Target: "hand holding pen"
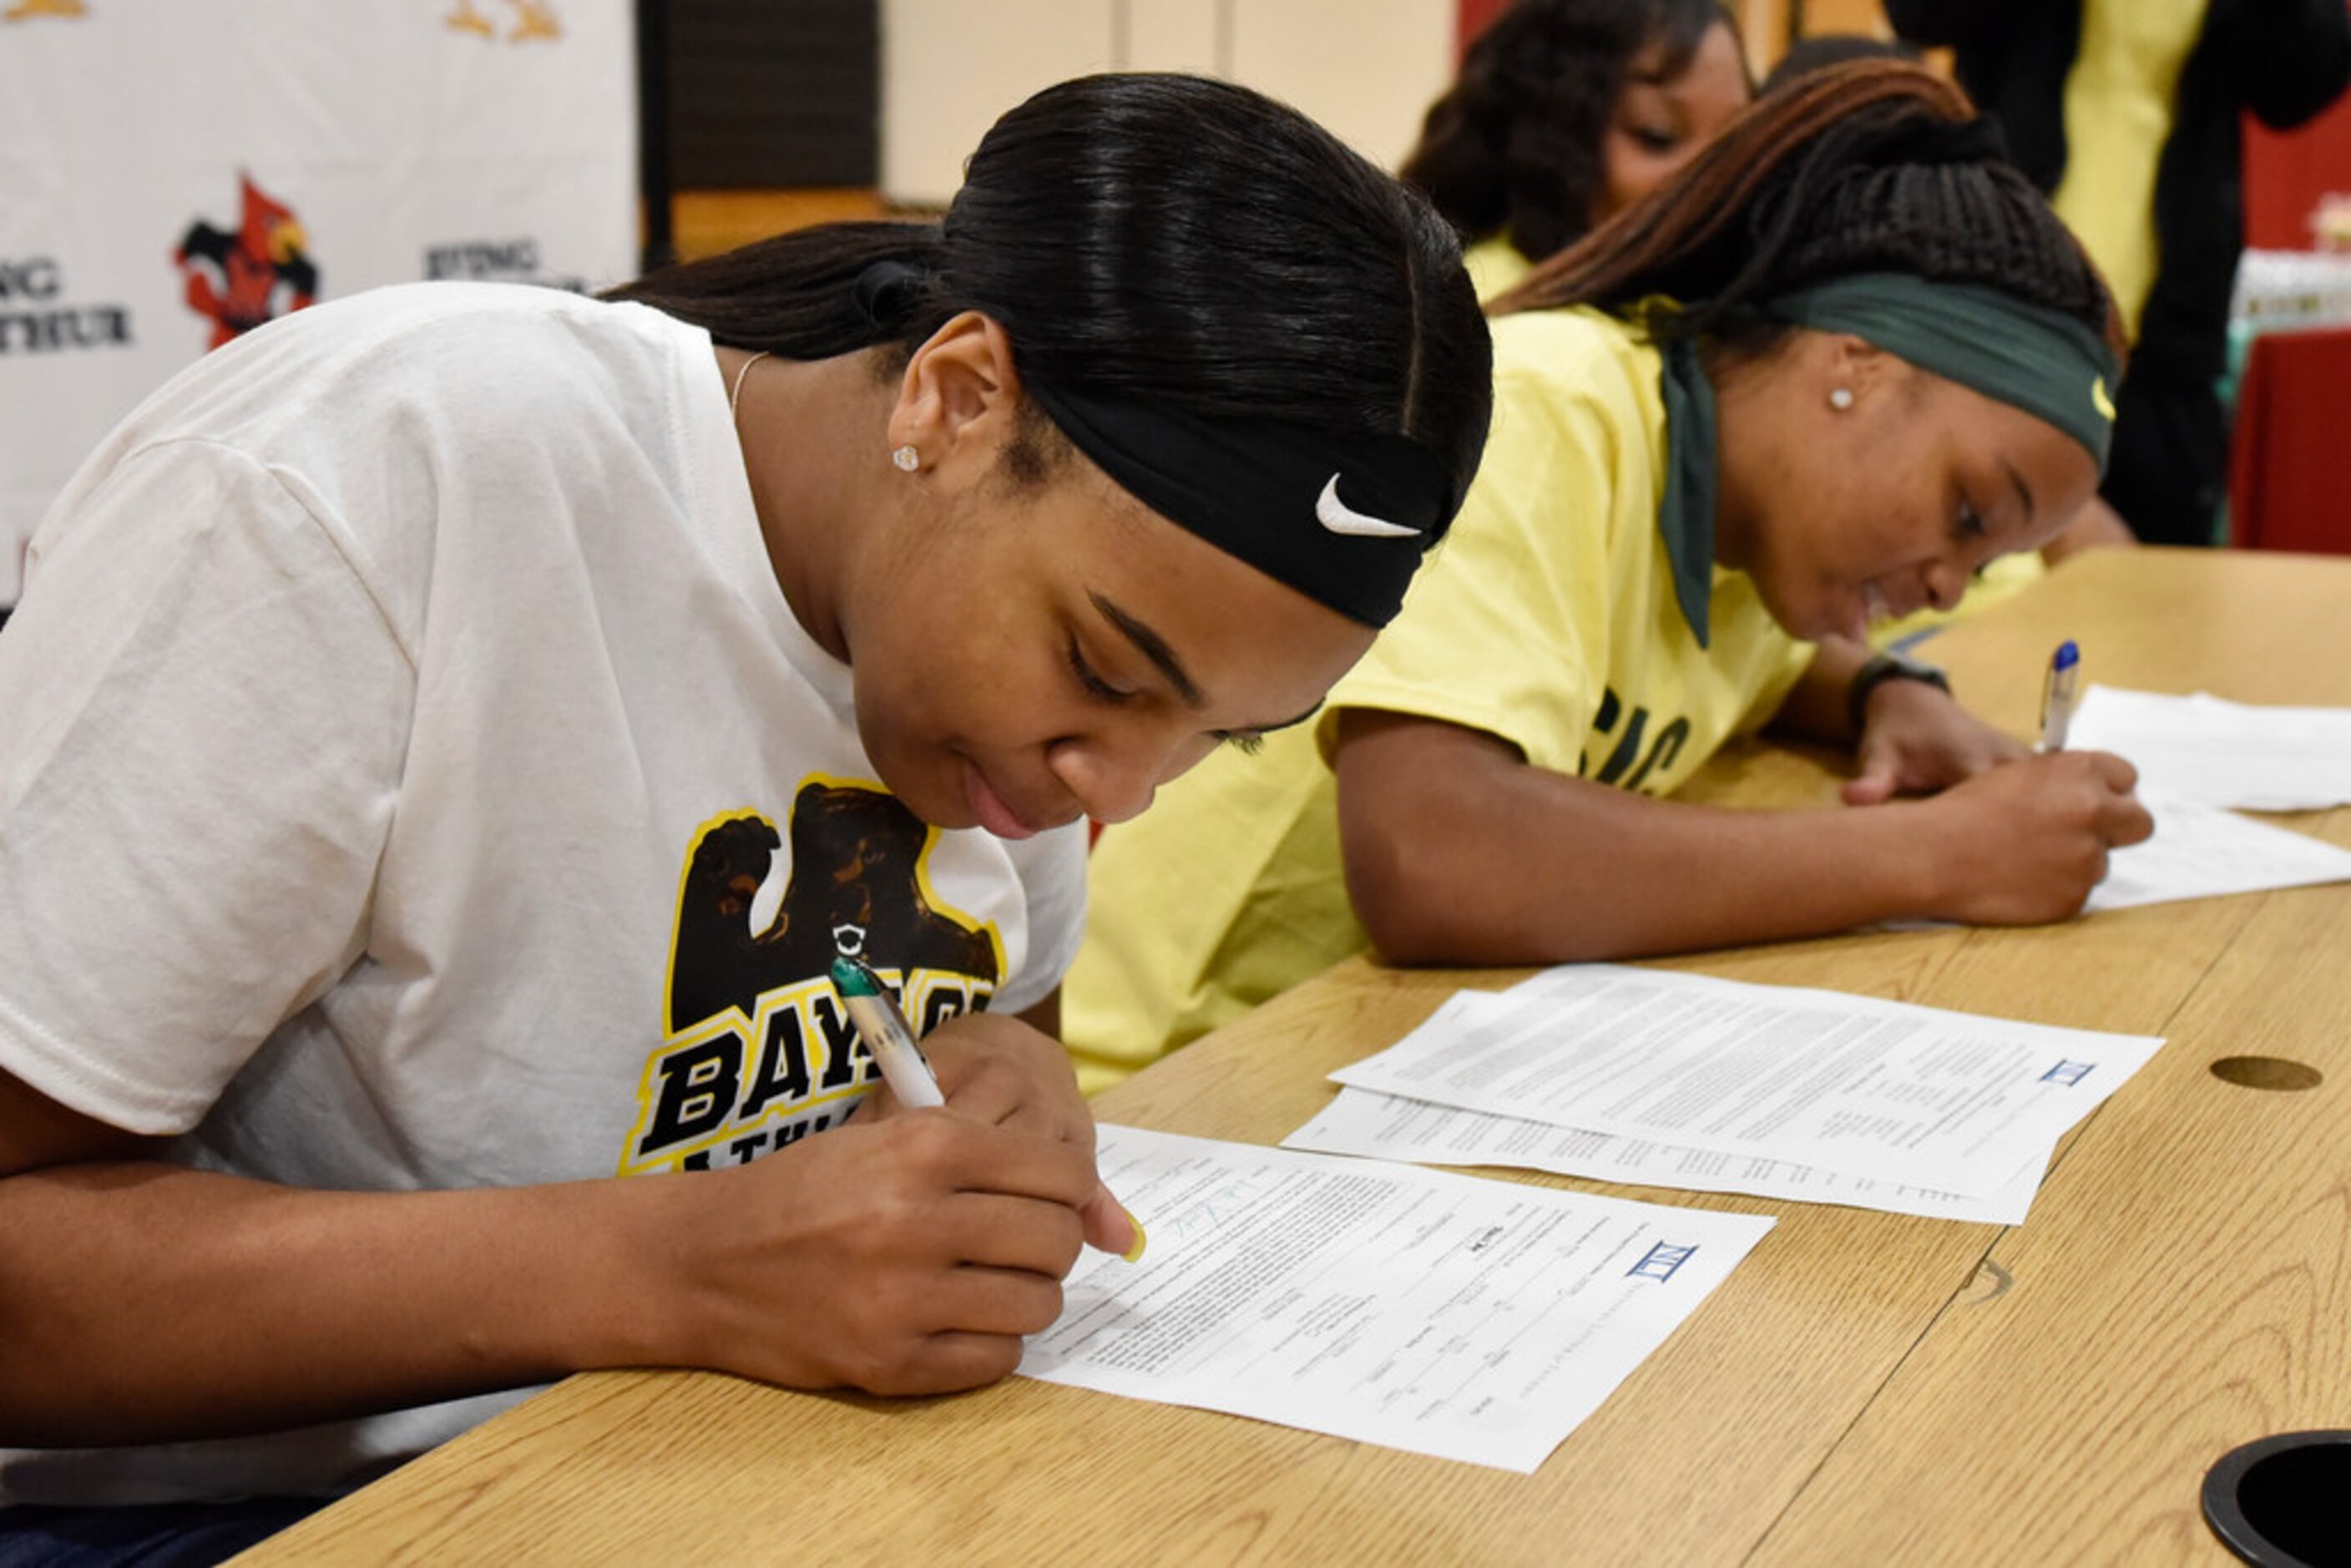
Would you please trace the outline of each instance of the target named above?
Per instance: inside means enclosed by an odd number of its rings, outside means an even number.
[[[997,1070],[959,1094],[956,1110],[989,1122],[1015,1125],[1041,1113],[1050,1135],[1071,1139],[1073,1122],[1082,1122],[1091,1145],[1091,1115],[1078,1097],[1060,1050],[1017,1020],[998,1019],[983,1014],[971,1019],[972,1028],[986,1023],[1016,1030],[1041,1043],[1035,1053],[1050,1054],[1031,1075],[1013,1051],[991,1052],[983,1067]],[[834,960],[830,975],[833,987],[897,1103],[908,1109],[941,1107],[948,1101],[888,987],[864,960],[844,956]],[[1147,1239],[1143,1226],[1102,1186],[1079,1212],[1088,1242],[1134,1261],[1140,1260]],[[1044,1102],[1061,1099],[1064,1093],[1073,1104],[1058,1108]],[[1047,1093],[1036,1094],[1040,1078]]]
[[[1971,777],[1927,803],[1932,894],[1920,911],[1930,917],[1981,925],[2041,924],[2076,915],[2107,871],[2110,853],[2146,840],[2153,831],[2152,818],[2133,793],[2137,774],[2126,759],[2103,752],[2064,750],[2078,696],[2081,654],[2069,640],[2056,649],[2044,675],[2039,755]]]

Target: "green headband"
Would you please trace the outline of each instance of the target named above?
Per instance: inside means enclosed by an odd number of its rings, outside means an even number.
[[[1928,280],[1911,274],[1878,273],[1850,276],[1771,299],[1761,309],[1770,318],[1813,329],[1853,334],[1916,366],[2026,412],[2080,442],[2104,472],[2115,415],[2111,389],[2120,367],[2104,341],[2076,319],[1980,286]],[[1659,518],[1673,570],[1677,601],[1701,648],[1708,645],[1716,497],[1716,400],[1696,344],[1687,336],[1667,335],[1658,343],[1664,358],[1661,393],[1667,413],[1669,454]]]
[[[1852,334],[1923,370],[1939,375],[2035,416],[2074,438],[2089,451],[2102,474],[2106,465],[2115,411],[2110,393],[2119,373],[2118,361],[2102,339],[2081,322],[2058,311],[2027,303],[1989,287],[1958,282],[1934,282],[1910,274],[1876,273],[1846,277],[1771,299],[1763,308],[1771,318],[1811,329]]]

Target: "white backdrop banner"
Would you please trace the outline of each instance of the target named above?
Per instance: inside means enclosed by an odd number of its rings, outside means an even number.
[[[636,110],[631,0],[0,0],[0,606],[16,600],[25,540],[49,499],[109,429],[155,387],[214,344],[294,308],[381,285],[437,277],[513,280],[595,289],[632,275],[637,244]]]

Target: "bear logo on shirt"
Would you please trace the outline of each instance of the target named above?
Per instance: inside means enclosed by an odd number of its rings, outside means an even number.
[[[688,851],[675,916],[666,1003],[666,1040],[648,1062],[640,1091],[640,1113],[621,1162],[622,1174],[743,1162],[832,1124],[879,1075],[830,988],[829,968],[836,955],[858,955],[896,983],[909,1016],[922,1033],[960,1012],[983,1009],[1003,978],[1001,940],[992,926],[960,920],[933,897],[923,871],[936,833],[893,796],[873,787],[818,779],[797,790],[789,820],[789,857],[778,860],[787,838],[766,815],[745,810],[705,822]]]
[[[791,812],[790,874],[773,918],[759,931],[750,929],[756,899],[769,876],[781,837],[765,817],[747,812],[707,826],[691,853],[678,915],[667,1019],[672,1033],[731,1006],[750,1013],[764,992],[826,975],[836,955],[857,956],[878,966],[953,971],[994,984],[998,977],[996,945],[989,936],[934,908],[917,873],[933,832],[893,796],[873,789],[812,782],[800,788]]]

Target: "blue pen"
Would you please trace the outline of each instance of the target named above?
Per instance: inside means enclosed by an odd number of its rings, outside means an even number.
[[[2040,750],[2045,754],[2063,750],[2076,701],[2080,660],[2079,651],[2074,641],[2065,640],[2055,650],[2045,679],[2042,713]]]

